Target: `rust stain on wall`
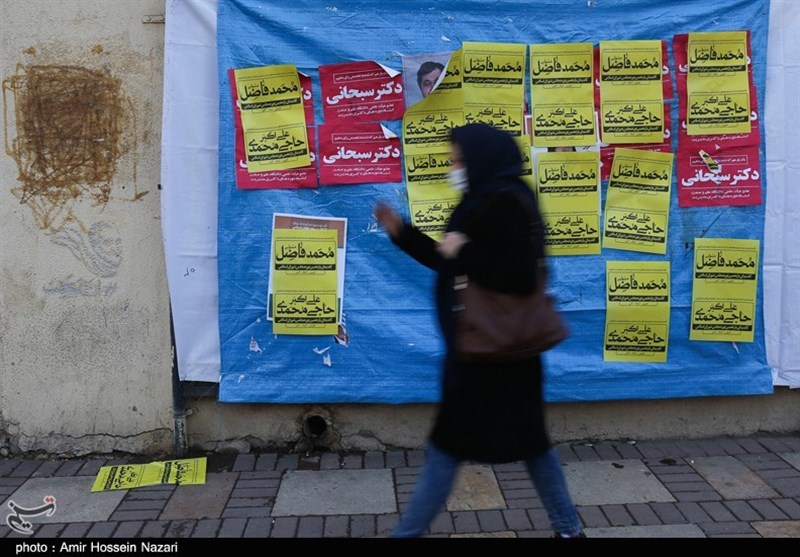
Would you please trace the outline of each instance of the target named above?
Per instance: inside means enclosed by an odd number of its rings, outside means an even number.
[[[58,231],[68,220],[79,221],[72,212],[74,202],[88,198],[97,206],[105,206],[110,198],[112,180],[120,157],[132,147],[135,153],[136,132],[130,104],[122,89],[121,80],[105,73],[78,66],[54,65],[18,65],[16,74],[3,80],[3,104],[5,120],[5,150],[17,163],[20,186],[11,190],[17,198],[32,209],[38,228]],[[134,193],[134,200],[145,194]]]

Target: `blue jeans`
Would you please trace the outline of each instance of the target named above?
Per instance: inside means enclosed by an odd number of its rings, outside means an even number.
[[[433,520],[444,506],[451,491],[461,460],[447,454],[432,443],[428,443],[426,461],[414,493],[399,523],[392,533],[392,537],[418,537],[424,534]],[[546,452],[524,462],[541,500],[544,505],[553,528],[557,533],[572,536],[581,532],[581,524],[568,490],[558,457],[552,448]]]

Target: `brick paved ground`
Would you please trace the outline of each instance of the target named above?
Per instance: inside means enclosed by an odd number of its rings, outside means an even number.
[[[198,509],[181,503],[180,486],[160,485],[128,490],[105,521],[34,524],[32,537],[17,533],[4,524],[0,528],[0,537],[19,538],[366,538],[387,536],[409,500],[425,457],[422,451],[391,450],[386,452],[298,454],[262,453],[216,456],[209,461],[208,477],[215,479],[197,493],[212,498],[204,510],[217,515],[199,518]],[[606,466],[615,462],[637,460],[649,478],[657,480],[671,495],[674,501],[640,502],[632,495],[630,502],[577,506],[588,535],[619,527],[633,537],[657,528],[693,526],[702,537],[745,537],[800,536],[800,435],[759,435],[750,437],[668,441],[573,443],[556,447],[564,463],[593,463]],[[390,469],[396,503],[395,512],[376,514],[271,516],[284,475],[295,471],[370,470]],[[442,511],[430,528],[430,537],[510,535],[517,537],[549,537],[551,532],[546,513],[520,462],[491,466],[504,503],[503,508]],[[109,459],[49,460],[0,458],[0,497],[13,500],[15,491],[32,479],[93,476]],[[756,484],[767,495],[731,497],[728,488],[747,488]],[[714,470],[733,471],[741,477],[715,487]],[[212,489],[225,490],[218,494],[206,492]]]

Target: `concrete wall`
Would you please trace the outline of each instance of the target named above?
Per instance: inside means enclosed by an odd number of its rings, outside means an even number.
[[[390,448],[422,448],[436,411],[432,405],[284,405],[220,404],[213,399],[188,400],[188,428],[190,445],[201,449],[243,452],[267,447],[303,451],[313,447],[353,450],[384,450]],[[781,387],[773,395],[754,396],[694,398],[663,400],[566,403],[548,404],[547,413],[552,440],[556,442],[602,440],[697,439],[711,437],[744,436],[762,432],[787,434],[800,433],[800,391]]]
[[[0,442],[6,451],[81,454],[119,451],[160,454],[173,448],[168,297],[163,262],[158,193],[164,25],[142,23],[145,16],[164,13],[164,0],[5,0],[0,3],[0,14],[6,153],[0,156]],[[306,450],[316,445],[326,448],[368,450],[396,447],[418,448],[423,445],[434,410],[431,405],[221,405],[213,399],[188,399],[188,442],[193,448],[242,451],[265,447]],[[800,433],[800,390],[779,389],[771,396],[703,398],[674,400],[552,404],[548,413],[554,440],[696,438],[765,432]]]
[[[158,193],[164,25],[142,24],[144,15],[165,13],[163,0],[32,0],[4,0],[0,5],[5,152],[0,158],[0,309],[0,427],[10,450],[74,454],[111,451],[156,452],[172,448],[171,365],[168,299],[164,269]]]

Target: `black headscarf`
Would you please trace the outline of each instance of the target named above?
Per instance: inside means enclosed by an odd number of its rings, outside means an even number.
[[[510,134],[486,124],[474,123],[454,128],[451,133],[451,141],[460,146],[466,166],[468,178],[468,189],[464,194],[459,204],[453,212],[447,227],[447,231],[452,230],[465,231],[467,222],[476,211],[483,205],[485,201],[500,190],[514,189],[532,196],[532,192],[520,178],[522,170],[522,159],[519,147]]]

